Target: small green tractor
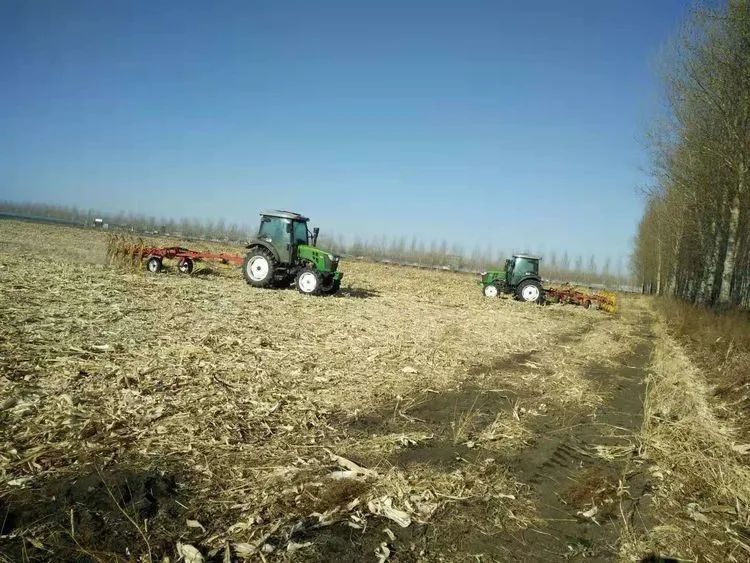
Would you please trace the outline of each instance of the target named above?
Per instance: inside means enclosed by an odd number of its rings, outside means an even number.
[[[540,258],[531,256],[518,254],[505,261],[505,269],[483,272],[481,276],[481,284],[483,288],[484,295],[488,297],[497,297],[500,293],[514,294],[517,299],[528,302],[542,303],[544,299],[544,293],[539,272],[539,262]]]
[[[296,213],[275,210],[261,212],[261,223],[257,236],[245,245],[248,250],[243,263],[243,274],[247,283],[256,287],[288,287],[293,283],[301,293],[310,295],[319,294],[333,294],[339,291],[343,274],[338,271],[339,257],[329,252],[316,247],[319,229],[308,230],[308,219]]]

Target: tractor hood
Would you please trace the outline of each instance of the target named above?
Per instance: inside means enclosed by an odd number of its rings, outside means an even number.
[[[481,273],[481,281],[482,285],[488,285],[499,279],[504,281],[506,279],[506,275],[505,270],[489,270]]]
[[[309,245],[298,245],[297,250],[299,259],[303,260],[307,260],[311,262],[315,265],[316,269],[322,272],[334,272],[337,270],[340,258],[339,256],[320,248]]]

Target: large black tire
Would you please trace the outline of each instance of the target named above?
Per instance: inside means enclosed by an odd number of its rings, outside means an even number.
[[[262,247],[258,246],[249,250],[243,263],[243,275],[247,283],[256,287],[267,287],[271,286],[274,278],[274,272],[276,265],[276,260],[269,251]]]
[[[316,295],[321,293],[322,285],[322,280],[320,274],[313,268],[303,268],[298,273],[295,281],[295,285],[300,292],[301,293],[307,295]]]
[[[535,280],[526,280],[517,286],[515,294],[517,299],[526,302],[541,303],[543,298],[543,289],[540,283]]]
[[[328,284],[324,284],[322,288],[321,287],[321,292],[326,295],[332,295],[336,293],[340,290],[341,284],[341,279],[335,280]]]
[[[194,268],[194,263],[192,259],[188,258],[182,258],[178,263],[178,272],[185,274],[191,274]]]
[[[159,273],[162,269],[162,259],[158,257],[154,256],[149,258],[146,264],[147,270],[152,273]]]

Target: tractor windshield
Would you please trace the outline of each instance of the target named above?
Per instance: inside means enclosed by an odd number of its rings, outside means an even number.
[[[307,223],[303,222],[296,222],[296,220],[293,224],[293,244],[308,244],[308,234]]]
[[[287,225],[290,220],[277,217],[263,217],[259,231],[259,236],[267,237],[271,239],[272,242],[281,243],[284,239],[288,240],[288,234]]]
[[[538,262],[539,261],[520,257],[516,259],[516,267],[523,271],[519,272],[523,275],[527,274],[531,274],[538,275]]]

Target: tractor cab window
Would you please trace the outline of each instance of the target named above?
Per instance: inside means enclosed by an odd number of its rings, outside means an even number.
[[[522,271],[523,274],[533,273],[534,275],[538,275],[538,262],[535,260],[531,260],[523,258],[517,258],[517,264]]]
[[[288,242],[287,226],[289,220],[276,217],[264,217],[262,220],[259,231],[259,236],[270,238],[273,243],[280,243],[286,239]]]
[[[293,222],[293,244],[308,244],[308,234],[307,223],[303,222]]]

